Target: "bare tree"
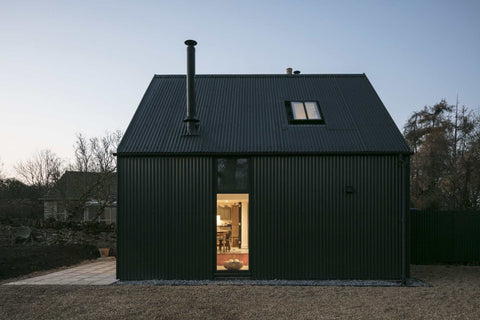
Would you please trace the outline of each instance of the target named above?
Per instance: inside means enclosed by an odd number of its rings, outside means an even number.
[[[80,133],[77,134],[77,139],[74,146],[75,162],[73,167],[76,171],[85,172],[93,171],[92,165],[92,156],[90,150],[88,141],[86,137]]]
[[[3,168],[4,166],[3,162],[1,161],[1,157],[0,159],[0,180],[4,180],[6,178],[4,172]]]
[[[98,137],[88,138],[81,134],[77,134],[77,140],[74,145],[75,153],[75,162],[71,167],[72,170],[83,172],[99,172],[103,173],[114,172],[116,171],[116,157],[113,155],[117,148],[123,135],[122,131],[118,130],[111,133],[108,131],[104,137]]]
[[[110,198],[113,192],[111,180],[113,179],[116,171],[116,158],[114,154],[123,135],[122,131],[118,130],[113,132],[107,132],[105,136],[89,138],[81,133],[77,134],[77,139],[74,145],[75,162],[69,168],[70,170],[96,174],[90,176],[95,178],[84,186],[79,200],[73,201],[67,201],[65,198],[65,205],[69,210],[71,216],[78,216],[85,208],[87,201],[95,201],[98,205],[98,211],[94,219],[98,219],[103,213],[106,207],[111,204],[112,199]]]
[[[116,159],[114,155],[113,155],[117,148],[123,134],[119,131],[111,133],[107,133],[107,135],[101,138],[94,138],[90,139],[90,143],[92,154],[93,154],[95,170],[98,172],[112,172],[116,171]]]
[[[63,160],[50,150],[46,149],[38,152],[32,156],[32,158],[27,160],[18,162],[14,168],[19,177],[27,184],[39,187],[51,188],[63,173]]]

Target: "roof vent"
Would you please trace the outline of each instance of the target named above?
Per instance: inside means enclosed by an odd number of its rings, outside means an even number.
[[[187,136],[193,136],[198,135],[198,123],[199,121],[196,116],[195,86],[195,46],[198,43],[194,40],[186,40],[185,43],[187,46],[187,64],[186,87],[186,105],[187,109],[186,118],[183,120],[186,124]]]
[[[295,70],[293,73],[296,75],[300,74],[301,72],[299,70]]]
[[[286,70],[286,74],[289,75],[293,74],[292,73],[292,68],[287,68]]]

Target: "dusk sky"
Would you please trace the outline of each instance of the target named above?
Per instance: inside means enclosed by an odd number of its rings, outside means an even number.
[[[460,104],[478,110],[480,106],[480,1],[190,1],[0,1],[0,159],[8,175],[14,175],[13,165],[40,150],[49,148],[67,161],[72,159],[76,132],[91,136],[104,135],[106,131],[125,130],[154,74],[186,74],[186,53],[184,39],[197,40],[197,74],[283,74],[288,66],[306,73],[366,73],[400,130],[412,112],[426,105],[432,105],[444,98],[453,105],[458,93]]]

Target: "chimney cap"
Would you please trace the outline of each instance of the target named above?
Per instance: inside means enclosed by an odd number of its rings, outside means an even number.
[[[193,46],[197,45],[197,42],[194,40],[186,40],[185,43],[185,45],[189,46]]]
[[[295,70],[293,73],[297,75],[301,73],[299,70]]]

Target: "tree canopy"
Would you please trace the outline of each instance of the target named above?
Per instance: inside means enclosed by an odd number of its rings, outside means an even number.
[[[404,135],[414,153],[411,160],[411,169],[410,173],[411,185],[411,205],[416,208],[427,209],[480,209],[480,118],[478,114],[464,106],[460,107],[449,104],[444,100],[432,106],[425,106],[422,110],[413,113],[404,126]]]

